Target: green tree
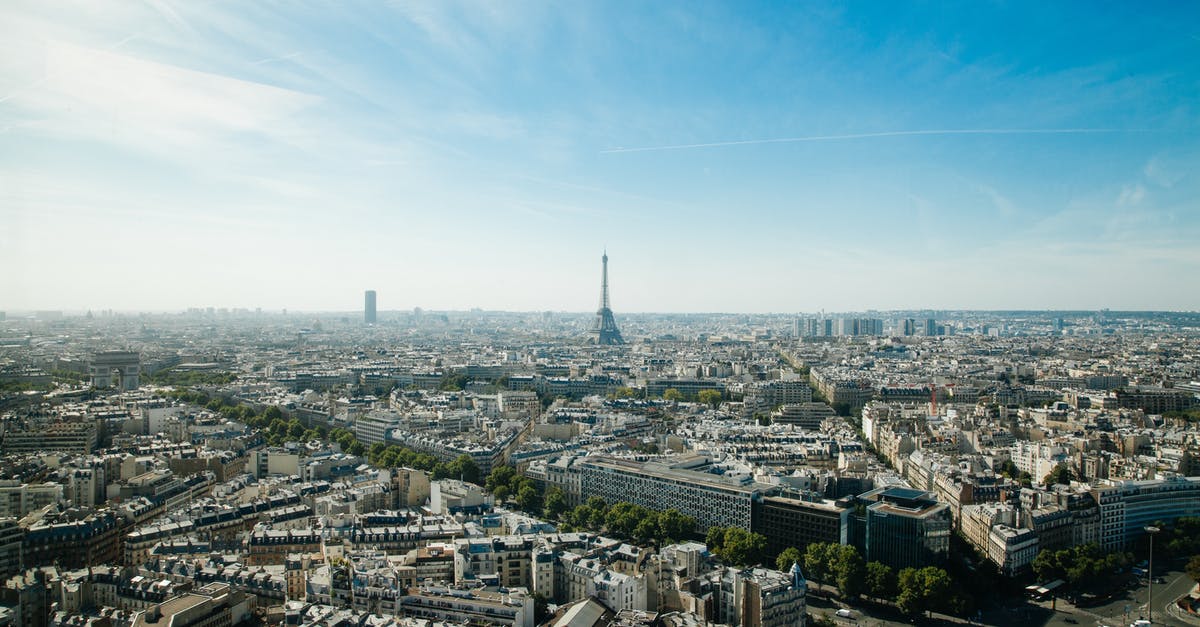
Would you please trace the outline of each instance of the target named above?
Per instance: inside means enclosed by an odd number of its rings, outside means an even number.
[[[614,399],[624,399],[636,397],[636,391],[629,387],[625,386],[618,387],[611,395]]]
[[[539,510],[541,498],[539,493],[533,485],[528,484],[523,486],[517,494],[517,502],[521,509],[528,512],[535,512]]]
[[[710,405],[715,410],[720,404],[722,400],[722,393],[718,390],[710,389],[700,390],[697,396],[699,402]]]
[[[567,503],[563,490],[557,486],[552,486],[546,493],[544,498],[543,511],[544,516],[550,520],[558,520],[561,515],[567,510]]]
[[[828,543],[810,543],[806,548],[804,556],[804,569],[809,578],[821,583],[830,583],[832,573],[831,568],[832,559],[839,545]]]
[[[658,514],[658,527],[660,531],[662,540],[669,541],[679,541],[692,536],[695,532],[697,522],[695,518],[684,515],[676,509],[672,508]]]
[[[485,489],[494,494],[498,486],[507,486],[517,474],[516,468],[506,465],[500,465],[494,467],[487,477],[484,485]]]
[[[534,624],[540,625],[548,620],[551,616],[549,609],[549,599],[543,594],[539,592],[535,592],[532,596],[534,601]]]
[[[471,456],[466,454],[461,454],[446,466],[446,472],[448,477],[456,479],[460,479],[466,482],[478,484],[480,480],[480,471],[478,466]]]
[[[732,565],[745,567],[759,563],[766,547],[766,536],[737,527],[727,527],[725,531],[718,554],[723,561]]]
[[[619,502],[612,505],[607,511],[605,522],[607,528],[611,531],[628,537],[632,535],[640,520],[643,516],[637,510],[637,506],[624,502]]]
[[[1192,580],[1200,584],[1200,555],[1194,555],[1188,562],[1186,566],[1186,573]]]
[[[803,563],[804,557],[802,553],[796,547],[789,547],[780,552],[776,558],[776,569],[783,572],[788,572],[794,563]]]
[[[862,595],[866,571],[864,561],[856,548],[850,545],[842,545],[837,548],[830,567],[839,591],[844,598],[855,599]]]
[[[674,388],[667,388],[663,393],[663,399],[670,402],[677,402],[683,400],[683,395],[678,389]]]
[[[878,599],[890,599],[895,597],[897,590],[897,578],[893,569],[889,566],[880,562],[873,561],[866,564],[866,588],[869,595]]]
[[[278,406],[272,405],[266,408],[262,414],[264,419],[269,422],[277,419],[281,419],[284,417],[281,409]]]
[[[933,566],[928,566],[919,571],[925,607],[938,611],[947,612],[951,610],[951,603],[953,599],[953,584],[949,575],[944,569]]]
[[[922,583],[916,568],[905,568],[900,571],[897,580],[897,590],[896,605],[901,612],[913,616],[921,613],[925,609]]]
[[[712,525],[708,530],[705,537],[705,543],[709,551],[718,556],[724,542],[726,528]]]
[[[640,519],[637,523],[633,532],[634,536],[643,542],[653,540],[660,537],[660,529],[657,523],[657,517],[653,516],[647,516]]]
[[[1073,478],[1073,474],[1069,468],[1065,463],[1058,463],[1053,470],[1044,477],[1042,483],[1046,486],[1050,486],[1056,484],[1068,485]]]

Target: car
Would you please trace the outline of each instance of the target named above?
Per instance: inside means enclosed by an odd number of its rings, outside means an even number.
[[[1064,618],[1064,622],[1071,624],[1076,624],[1079,622],[1073,617],[1068,616]]]
[[[844,608],[839,609],[835,612],[836,616],[843,618],[853,618],[853,614],[851,610]]]
[[[1153,578],[1153,583],[1160,584],[1166,583],[1166,579],[1160,576],[1158,576]]]

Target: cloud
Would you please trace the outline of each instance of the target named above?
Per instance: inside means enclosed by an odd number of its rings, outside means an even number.
[[[1161,187],[1168,188],[1173,187],[1185,177],[1186,168],[1180,165],[1178,159],[1163,154],[1152,157],[1143,168],[1143,173],[1147,180]]]
[[[1141,205],[1146,196],[1146,189],[1142,184],[1124,185],[1117,198],[1116,205],[1123,207],[1134,207]]]

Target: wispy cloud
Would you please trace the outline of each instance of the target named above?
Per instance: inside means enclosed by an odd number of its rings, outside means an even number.
[[[1136,129],[1097,128],[1052,128],[1048,129],[926,129],[847,134],[739,140],[686,144],[665,145],[645,147],[622,147],[600,150],[601,154],[647,152],[767,144],[818,142],[912,136],[983,135],[1038,135],[1103,134],[1145,132]]]

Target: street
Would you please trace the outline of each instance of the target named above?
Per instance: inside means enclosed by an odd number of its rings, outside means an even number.
[[[1067,627],[1071,625],[1090,627],[1125,627],[1137,619],[1146,617],[1146,586],[1144,578],[1136,588],[1132,587],[1105,604],[1084,608],[1076,607],[1063,599],[1058,599],[1053,610],[1051,601],[1034,601],[1022,598],[984,601],[985,607],[976,620],[968,621],[955,617],[937,614],[916,619],[916,624],[945,626],[960,625],[994,625],[1000,627]],[[810,595],[809,612],[816,616],[827,616],[841,625],[860,627],[904,626],[914,624],[890,607],[864,603],[849,606]],[[1200,627],[1200,620],[1180,617],[1173,607],[1174,600],[1188,591],[1194,583],[1180,570],[1159,573],[1165,579],[1165,583],[1154,585],[1154,624],[1182,627]],[[834,612],[841,607],[851,607],[855,618],[849,619],[836,617]]]

